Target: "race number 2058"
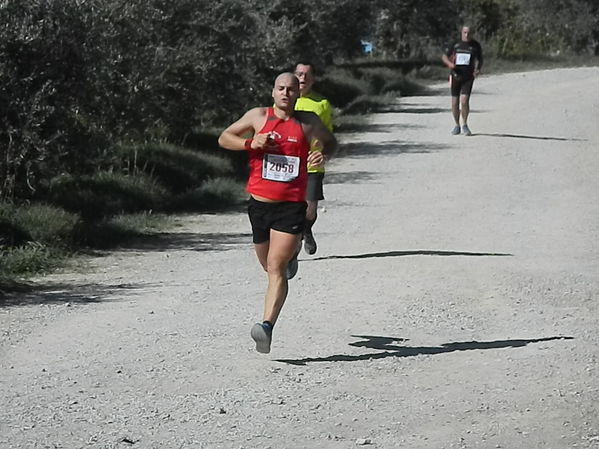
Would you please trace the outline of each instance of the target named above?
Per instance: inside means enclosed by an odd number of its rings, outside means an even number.
[[[265,154],[263,165],[262,178],[275,181],[288,182],[296,178],[299,174],[300,158],[296,156],[290,156],[270,154]]]

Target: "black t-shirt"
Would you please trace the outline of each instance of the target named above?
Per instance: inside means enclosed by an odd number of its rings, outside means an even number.
[[[463,78],[472,78],[475,67],[475,61],[478,61],[477,66],[479,70],[482,68],[483,60],[481,44],[473,39],[467,42],[460,41],[446,48],[445,53],[456,66],[454,70],[455,74]]]

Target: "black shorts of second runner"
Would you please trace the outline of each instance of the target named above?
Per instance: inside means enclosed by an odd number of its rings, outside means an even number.
[[[248,205],[248,214],[252,228],[253,242],[255,244],[263,243],[270,240],[270,229],[291,234],[301,234],[304,229],[305,216],[307,204],[304,202],[281,202],[271,203],[258,201],[251,196]]]
[[[308,173],[308,181],[306,193],[306,201],[315,201],[324,200],[323,185],[324,173],[320,172],[315,172],[313,173]]]
[[[458,97],[461,95],[470,95],[473,87],[474,77],[472,77],[465,79],[466,80],[452,76],[451,81],[451,97]]]

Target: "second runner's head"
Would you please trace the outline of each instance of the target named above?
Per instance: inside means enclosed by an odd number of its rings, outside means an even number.
[[[287,72],[279,74],[275,80],[272,92],[274,103],[277,108],[292,114],[295,107],[295,104],[300,94],[299,87],[299,82],[297,78],[293,73]]]
[[[308,62],[301,62],[296,64],[295,70],[295,74],[299,80],[300,84],[300,91],[302,96],[308,95],[312,90],[315,80],[314,74],[314,70],[312,64]]]

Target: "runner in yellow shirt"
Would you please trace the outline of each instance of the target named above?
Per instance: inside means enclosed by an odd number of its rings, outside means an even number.
[[[313,112],[320,118],[322,122],[329,131],[333,131],[331,106],[328,100],[312,90],[315,80],[313,64],[307,62],[299,62],[295,68],[295,74],[299,80],[300,86],[300,98],[296,101],[295,110]],[[325,172],[324,161],[321,165],[315,166],[308,165],[308,185],[306,193],[307,210],[306,211],[306,220],[304,234],[304,248],[307,253],[311,255],[316,253],[317,245],[313,235],[312,228],[317,219],[317,215],[318,201],[324,199],[323,190],[323,181]],[[310,142],[310,151],[322,151],[322,144],[315,139]]]

